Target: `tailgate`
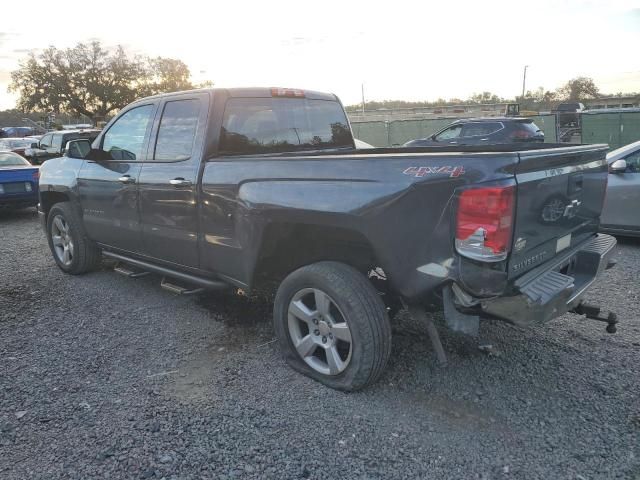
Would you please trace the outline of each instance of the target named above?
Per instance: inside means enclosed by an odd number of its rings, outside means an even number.
[[[551,259],[565,250],[579,243],[597,232],[606,189],[608,170],[605,156],[608,149],[607,145],[589,145],[520,152],[520,161],[516,169],[517,197],[512,253],[509,262],[509,277],[514,278]]]

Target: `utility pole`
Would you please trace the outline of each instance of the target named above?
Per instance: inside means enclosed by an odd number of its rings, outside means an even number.
[[[361,86],[362,100],[362,114],[366,113],[365,112],[365,102],[364,89],[364,85],[362,82]]]
[[[528,65],[525,65],[524,68],[523,78],[522,91],[522,99],[524,99],[525,93],[526,77]]]

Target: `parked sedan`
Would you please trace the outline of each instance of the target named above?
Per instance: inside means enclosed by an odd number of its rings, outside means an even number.
[[[38,140],[31,137],[26,137],[24,138],[8,138],[0,139],[0,151],[11,151],[20,155],[24,157],[25,150],[31,147],[34,142],[37,144]]]
[[[604,206],[601,216],[601,231],[608,232],[624,236],[640,236],[640,215],[637,211],[640,207],[640,140],[631,144],[622,147],[607,154],[607,160],[610,172]]]
[[[462,119],[457,120],[442,130],[427,138],[412,140],[403,145],[407,147],[461,145],[478,145],[501,144],[519,142],[544,142],[544,133],[530,118],[515,118],[511,117],[497,118]]]
[[[37,205],[38,201],[38,190],[39,168],[31,165],[26,159],[15,153],[14,152],[0,152],[0,208],[23,208]]]

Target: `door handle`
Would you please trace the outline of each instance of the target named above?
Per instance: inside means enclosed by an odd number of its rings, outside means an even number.
[[[119,183],[120,182],[126,184],[130,184],[135,183],[135,179],[129,175],[124,175],[118,178]]]
[[[179,178],[172,179],[168,182],[172,185],[176,187],[180,187],[191,186],[192,182],[183,178],[179,177]]]

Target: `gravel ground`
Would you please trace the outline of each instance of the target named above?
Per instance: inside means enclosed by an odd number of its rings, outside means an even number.
[[[394,322],[394,352],[382,381],[362,393],[348,394],[332,391],[288,369],[272,341],[271,308],[268,298],[215,295],[204,297],[179,297],[160,289],[157,276],[130,280],[107,269],[81,277],[66,276],[55,267],[34,213],[28,212],[0,215],[0,479],[109,478],[221,478],[413,478],[640,479],[640,286],[640,242],[626,241],[619,246],[618,263],[591,292],[588,298],[618,312],[622,322],[617,335],[606,334],[603,324],[568,315],[537,328],[524,330],[497,322],[483,323],[479,343],[494,345],[491,356],[477,349],[478,341],[446,333],[442,334],[451,364],[438,368],[424,328],[403,315]]]

